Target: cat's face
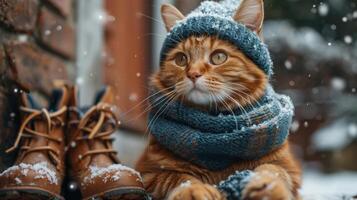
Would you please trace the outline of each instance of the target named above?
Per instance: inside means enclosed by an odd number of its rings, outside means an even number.
[[[263,94],[267,80],[265,73],[241,52],[233,46],[226,42],[213,37],[191,37],[180,43],[176,48],[169,52],[160,69],[159,73],[154,76],[153,82],[158,89],[165,90],[166,93],[173,91],[172,95],[198,105],[209,105],[213,106],[227,103],[223,106],[237,107],[234,104],[244,105],[253,101]]]
[[[267,77],[265,73],[248,58],[242,52],[232,45],[215,37],[196,37],[192,36],[178,44],[177,47],[168,52],[165,60],[163,61],[159,72],[153,76],[151,82],[156,88],[172,98],[180,99],[188,103],[202,107],[215,106],[219,109],[225,110],[247,105],[252,103],[262,96],[267,84]]]

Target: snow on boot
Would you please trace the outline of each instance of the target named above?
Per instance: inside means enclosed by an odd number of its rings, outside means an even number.
[[[13,166],[7,169],[0,174],[0,199],[27,199],[25,200],[33,199],[40,200],[51,199],[60,200],[64,198],[60,196],[62,181],[64,177],[65,168],[64,161],[64,149],[65,143],[64,136],[64,132],[67,113],[67,105],[69,100],[68,89],[64,87],[62,89],[54,91],[52,96],[52,100],[48,108],[43,108],[33,99],[31,95],[23,93],[21,95],[21,104],[20,108],[21,114],[21,124],[18,135],[14,144],[7,152],[11,152],[18,148],[17,160]]]
[[[93,106],[87,109],[81,109],[77,108],[77,92],[75,87],[71,92],[72,99],[70,99],[68,129],[68,137],[67,155],[70,166],[70,177],[79,187],[83,199],[128,199],[132,200],[141,199],[147,199],[148,197],[144,189],[141,177],[139,173],[133,169],[120,164],[120,162],[116,156],[117,152],[113,149],[112,144],[111,134],[117,130],[118,122],[114,113],[113,98],[113,94],[111,88],[107,87],[106,89],[97,95],[96,101]]]

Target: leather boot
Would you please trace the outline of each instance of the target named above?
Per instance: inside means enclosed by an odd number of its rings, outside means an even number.
[[[67,113],[67,105],[69,100],[68,89],[64,87],[53,93],[53,97],[52,101],[47,109],[41,107],[32,99],[31,95],[21,93],[21,124],[18,135],[14,144],[7,152],[11,152],[18,148],[18,152],[16,164],[4,171],[0,175],[0,199],[54,199],[58,200],[63,199],[60,194],[61,190],[62,181],[64,177],[65,168],[64,163],[64,146],[65,148],[64,132]]]
[[[105,90],[98,94],[95,102],[92,107],[85,109],[78,109],[77,94],[76,88],[73,88],[71,94],[72,98],[70,102],[69,110],[68,133],[67,157],[70,165],[70,175],[79,187],[83,199],[146,199],[148,198],[144,189],[141,177],[139,173],[133,169],[120,164],[120,162],[116,156],[117,152],[113,149],[112,144],[111,134],[117,130],[118,121],[114,112],[113,102],[114,98],[111,88],[107,87]]]

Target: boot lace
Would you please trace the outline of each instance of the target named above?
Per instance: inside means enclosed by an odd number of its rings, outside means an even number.
[[[6,153],[9,153],[15,150],[19,145],[22,138],[31,139],[35,137],[41,137],[45,138],[50,141],[60,143],[64,140],[62,138],[58,138],[51,136],[50,132],[52,131],[54,127],[63,127],[64,123],[60,116],[67,111],[67,107],[63,107],[55,112],[50,112],[46,109],[37,110],[21,106],[20,111],[27,114],[27,116],[22,123],[19,129],[17,137],[12,147],[6,150]],[[48,146],[35,146],[37,147],[27,146],[31,143],[29,142],[23,144],[19,149],[22,150],[22,154],[21,159],[31,152],[42,151],[48,151],[50,158],[54,161],[57,166],[60,161],[59,156],[60,152],[52,147],[47,145]],[[39,120],[43,120],[45,119],[47,127],[46,130],[48,130],[44,133],[34,130],[32,126],[32,122]]]
[[[80,141],[89,140],[95,140],[104,141],[107,148],[99,149],[89,150],[85,153],[79,157],[80,160],[85,158],[85,157],[97,154],[117,154],[117,151],[113,149],[112,144],[113,138],[110,136],[117,130],[118,126],[118,121],[116,116],[112,110],[114,106],[104,103],[99,103],[88,110],[83,116],[81,120],[72,120],[68,123],[71,125],[74,125],[78,127],[79,131],[76,131],[72,141],[76,142]],[[80,111],[74,107],[69,108],[69,112],[74,112],[75,114],[80,115]],[[104,124],[110,124],[110,128],[102,131]]]

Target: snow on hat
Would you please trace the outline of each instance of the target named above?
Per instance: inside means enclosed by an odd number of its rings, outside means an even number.
[[[273,65],[267,46],[260,40],[259,36],[243,24],[236,21],[233,18],[240,4],[240,0],[225,0],[219,3],[211,1],[203,1],[200,6],[193,11],[184,19],[176,22],[176,23],[169,31],[163,44],[161,51],[160,61],[163,62],[166,58],[167,53],[174,48],[181,42],[191,36],[216,36],[220,39],[229,42],[238,48],[269,76],[273,73],[272,69]]]

